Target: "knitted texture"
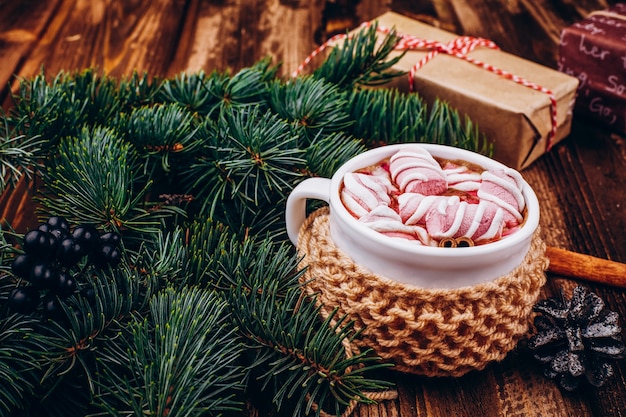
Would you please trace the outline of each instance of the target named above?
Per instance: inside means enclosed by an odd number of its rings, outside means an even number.
[[[533,307],[546,280],[545,274],[548,264],[544,243],[536,232],[532,240],[530,250],[520,265],[509,274],[488,282],[455,289],[427,289],[400,283],[372,273],[356,264],[335,246],[330,235],[328,208],[324,207],[311,214],[300,229],[298,249],[304,256],[301,266],[306,268],[302,280],[308,293],[316,295],[325,317],[338,307],[338,317],[346,315],[362,333],[355,341],[354,349],[370,348],[386,362],[393,363],[398,371],[429,376],[461,376],[472,370],[482,370],[489,362],[502,360],[528,331]]]

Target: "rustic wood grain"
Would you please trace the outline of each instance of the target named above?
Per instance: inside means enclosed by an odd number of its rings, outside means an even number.
[[[604,9],[618,1],[566,1],[502,0],[487,1],[477,0],[393,0],[391,7],[396,11],[417,17],[422,13],[435,19],[439,25],[446,29],[462,35],[485,37],[492,40],[504,50],[551,67],[556,67],[559,35],[562,28],[579,20],[592,11]]]
[[[37,221],[35,212],[36,206],[33,201],[36,191],[36,182],[30,181],[23,177],[14,188],[8,188],[6,192],[0,195],[0,227],[5,228],[7,225],[13,228],[17,233],[25,233],[36,224]]]
[[[37,1],[7,2],[0,2],[0,49],[0,104],[4,101],[8,91],[8,85],[23,63],[28,57],[33,47],[38,44],[43,31],[48,25],[50,20],[55,13],[61,2],[52,0],[43,2]]]
[[[156,0],[151,2],[100,0],[0,1],[0,100],[6,103],[7,83],[13,75],[27,77],[38,73],[43,66],[49,76],[61,70],[72,71],[94,66],[112,75],[123,76],[135,70],[157,76],[171,76],[181,71],[238,70],[267,55],[282,65],[281,74],[289,75],[312,50],[331,35],[343,32],[390,9],[457,33],[490,38],[507,51],[555,68],[559,30],[595,10],[602,9],[616,2],[601,0],[559,0],[551,1],[511,0],[360,0]],[[626,262],[626,173],[626,138],[602,130],[576,118],[570,137],[521,173],[537,192],[542,210],[540,223],[542,236],[548,245],[619,262]],[[401,417],[468,416],[614,417],[626,415],[626,361],[616,363],[615,374],[602,389],[567,393],[545,377],[523,341],[501,362],[459,378],[430,378],[390,372],[382,376],[397,384],[398,398],[358,408],[353,416],[397,416]],[[36,222],[32,198],[38,183],[20,182],[17,188],[0,196],[0,220],[7,219],[22,232]],[[583,284],[599,294],[611,309],[626,317],[626,294],[623,290],[582,279],[573,280],[552,272],[541,297],[570,293],[576,285]]]
[[[62,1],[40,36],[36,45],[21,65],[13,70],[16,74],[25,78],[36,74],[43,68],[46,74],[55,74],[61,71],[71,71],[92,67],[114,76],[126,75],[135,70],[144,71],[156,76],[166,75],[166,71],[174,54],[179,33],[179,28],[186,4],[184,0],[161,0],[149,2],[118,2],[107,0],[76,0],[72,1]],[[23,6],[22,13],[27,16],[30,11],[27,2],[17,2]]]

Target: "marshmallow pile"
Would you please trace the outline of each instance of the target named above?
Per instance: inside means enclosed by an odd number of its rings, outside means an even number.
[[[360,222],[376,231],[391,237],[408,239],[422,245],[437,246],[445,239],[468,238],[475,245],[496,241],[514,232],[523,223],[525,203],[522,192],[524,182],[519,172],[512,169],[482,170],[454,161],[437,161],[429,152],[422,148],[402,149],[380,164],[344,175],[341,196],[344,206]]]

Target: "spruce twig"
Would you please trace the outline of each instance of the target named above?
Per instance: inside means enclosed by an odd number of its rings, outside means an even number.
[[[73,224],[88,223],[108,229],[118,230],[123,228],[134,230],[140,233],[153,233],[158,231],[161,224],[161,220],[176,213],[183,214],[179,209],[172,207],[163,207],[150,211],[144,208],[144,199],[152,182],[148,179],[142,189],[136,190],[134,185],[142,180],[140,167],[136,151],[127,143],[121,142],[115,132],[111,129],[98,127],[90,131],[86,127],[76,138],[67,138],[60,143],[58,150],[59,154],[57,164],[47,168],[48,198],[41,198],[41,204],[44,212],[64,216]]]
[[[123,132],[128,142],[132,143],[139,154],[144,160],[144,175],[154,177],[156,173],[169,172],[172,168],[172,158],[179,160],[186,155],[192,154],[199,144],[194,139],[197,128],[195,116],[178,104],[172,103],[170,104],[158,104],[151,106],[144,106],[134,109],[129,116],[121,120],[119,129]]]
[[[273,202],[273,197],[276,193],[287,194],[292,187],[294,179],[300,176],[298,169],[303,167],[304,161],[301,157],[302,151],[296,147],[297,137],[292,131],[287,123],[276,115],[255,106],[237,107],[220,119],[217,136],[212,138],[212,143],[206,145],[204,157],[198,160],[183,173],[190,187],[184,191],[203,201],[202,212],[213,214],[218,204],[225,200],[236,200],[247,202],[252,211],[266,202]]]
[[[304,132],[304,136],[308,141],[298,145],[306,148],[313,137],[322,130],[329,132],[341,131],[354,123],[347,112],[345,92],[341,91],[337,86],[324,80],[310,77],[301,77],[285,82],[276,80],[269,86],[269,103],[271,107],[281,118],[293,123]]]
[[[405,72],[391,69],[403,56],[403,52],[394,57],[389,57],[400,40],[394,29],[390,30],[380,42],[377,36],[378,24],[374,23],[370,26],[360,30],[352,37],[347,37],[342,46],[333,48],[324,62],[314,73],[315,77],[322,78],[343,88],[349,90],[357,86],[372,86],[384,84],[395,77],[405,74]]]
[[[318,134],[312,141],[306,150],[305,158],[307,162],[307,171],[312,175],[328,178],[331,178],[338,168],[350,159],[363,152],[367,149],[362,140],[361,140],[342,132],[335,132],[327,135]]]
[[[241,389],[241,367],[236,364],[242,348],[228,319],[227,304],[214,293],[198,289],[183,289],[176,291],[170,288],[156,295],[150,303],[150,319],[138,317],[132,322],[124,336],[127,352],[111,352],[111,356],[122,360],[118,362],[101,361],[102,368],[101,393],[95,398],[110,415],[126,415],[193,416],[218,415],[222,412],[240,408],[235,400],[235,392]]]
[[[478,126],[471,121],[468,117],[461,117],[457,111],[453,109],[445,102],[437,99],[433,104],[425,128],[424,137],[428,138],[430,142],[466,149],[489,156],[493,154],[493,143],[488,142],[484,134],[480,132]]]
[[[418,94],[404,94],[395,89],[368,89],[353,91],[349,98],[351,115],[356,122],[352,130],[353,135],[364,140],[369,147],[398,143],[428,141],[425,137],[425,115],[427,111],[426,105]]]
[[[41,169],[41,165],[38,161],[38,157],[45,142],[40,136],[30,136],[23,134],[19,134],[19,127],[10,128],[6,115],[2,114],[2,122],[4,125],[4,132],[0,133],[0,195],[9,187],[14,185],[24,176],[31,178]]]

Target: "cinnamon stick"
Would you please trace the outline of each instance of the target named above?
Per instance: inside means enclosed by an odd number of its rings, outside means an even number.
[[[563,276],[586,280],[602,284],[626,288],[626,264],[608,260],[588,255],[548,246],[546,249],[546,255],[549,260],[548,272]]]

